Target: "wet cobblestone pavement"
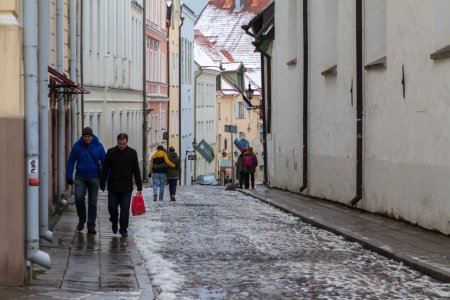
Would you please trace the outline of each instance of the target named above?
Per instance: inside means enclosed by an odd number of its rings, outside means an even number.
[[[152,284],[159,293],[158,299],[425,299],[450,298],[450,285],[439,282],[386,258],[361,248],[359,244],[348,242],[341,237],[305,224],[297,218],[238,192],[226,192],[223,187],[208,187],[194,186],[179,188],[176,203],[166,201],[156,202],[150,201],[150,190],[144,190],[149,211],[146,215],[134,217],[131,227],[138,247],[152,278]]]

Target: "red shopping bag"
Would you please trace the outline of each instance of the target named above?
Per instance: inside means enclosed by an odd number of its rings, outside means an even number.
[[[143,214],[147,211],[146,210],[143,197],[141,192],[137,192],[137,194],[136,195],[132,197],[132,215],[135,216]]]

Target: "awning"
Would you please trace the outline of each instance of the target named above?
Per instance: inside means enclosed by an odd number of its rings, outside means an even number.
[[[224,169],[231,168],[232,168],[232,164],[228,161],[224,159],[221,159],[220,164],[220,168]]]
[[[52,92],[52,90],[61,88],[64,89],[64,94],[85,94],[89,93],[89,92],[73,81],[69,78],[59,72],[55,69],[50,66],[48,66],[48,70],[50,78],[50,82],[49,86],[50,90],[50,95]]]

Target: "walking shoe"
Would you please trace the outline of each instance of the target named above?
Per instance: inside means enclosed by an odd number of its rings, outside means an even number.
[[[157,195],[155,194],[153,197],[153,201],[155,201],[156,203],[157,199]]]
[[[172,195],[170,201],[176,201],[176,198],[173,196]]]
[[[82,231],[84,228],[84,222],[79,222],[77,226],[77,231]]]
[[[120,230],[120,233],[123,238],[128,236],[128,234],[127,230]]]
[[[117,223],[113,223],[112,226],[112,230],[114,234],[117,234],[118,230],[118,224]]]
[[[91,234],[96,234],[97,233],[95,229],[95,227],[92,227],[88,228],[88,233]]]

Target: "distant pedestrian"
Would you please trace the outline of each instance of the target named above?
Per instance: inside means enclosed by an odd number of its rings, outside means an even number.
[[[170,161],[162,145],[157,146],[157,152],[152,155],[150,162],[150,168],[149,177],[153,176],[153,193],[154,201],[158,201],[158,187],[159,189],[159,200],[163,202],[164,194],[164,190],[166,182],[166,174],[169,166],[171,168],[176,168],[175,164]]]
[[[256,156],[253,151],[253,147],[248,147],[247,152],[244,154],[243,159],[243,166],[246,180],[245,183],[245,189],[249,189],[249,178],[250,176],[250,180],[252,189],[254,189],[255,183],[255,174],[256,168],[258,165],[258,161]]]
[[[177,182],[180,177],[180,159],[175,151],[175,147],[170,147],[169,150],[168,156],[169,160],[177,167],[175,169],[169,168],[168,167],[167,174],[167,178],[169,186],[170,198],[171,201],[176,201],[176,194]]]
[[[242,189],[245,182],[249,179],[245,177],[249,175],[248,174],[246,175],[244,171],[243,160],[244,155],[248,149],[244,148],[242,149],[241,150],[241,154],[239,154],[237,162],[237,172],[239,180],[239,187]]]
[[[105,151],[103,146],[97,137],[93,134],[93,130],[89,127],[85,127],[82,131],[82,136],[73,146],[69,156],[66,172],[66,180],[69,185],[75,184],[75,200],[77,212],[79,218],[79,222],[77,226],[77,231],[82,231],[86,222],[86,205],[85,203],[86,189],[88,194],[88,204],[87,223],[88,233],[92,234],[96,234],[97,203],[98,192],[102,166],[105,156]],[[73,174],[76,163],[76,168],[75,181],[73,178]]]
[[[118,230],[118,222],[120,225],[119,233],[124,237],[128,236],[129,215],[130,205],[133,188],[133,176],[138,191],[142,191],[142,181],[138,161],[138,156],[136,150],[128,146],[128,135],[124,133],[120,133],[117,137],[117,146],[108,149],[103,166],[103,179],[100,186],[103,191],[105,190],[105,180],[107,181],[108,197],[108,209],[110,216],[109,220],[111,221],[113,234],[116,234]],[[119,205],[120,207],[120,219],[119,216]]]

